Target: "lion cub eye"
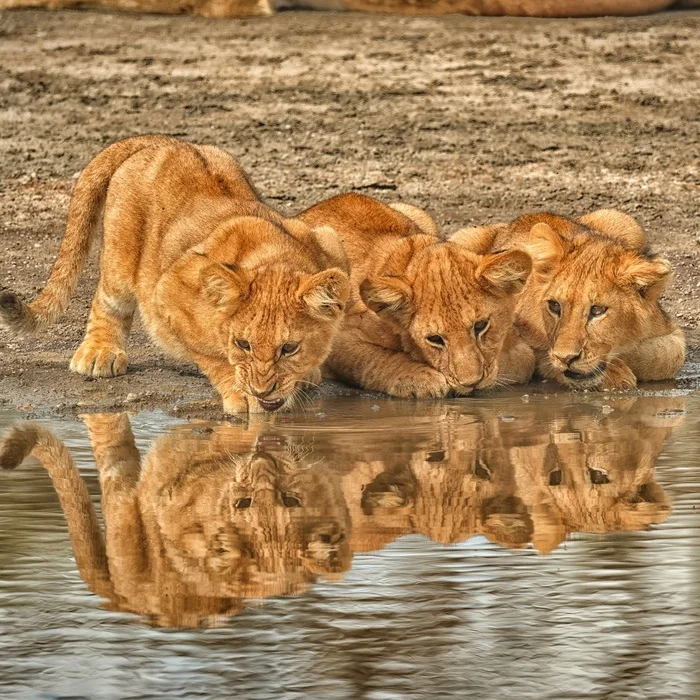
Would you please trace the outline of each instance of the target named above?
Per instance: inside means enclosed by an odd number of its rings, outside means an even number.
[[[591,482],[596,485],[606,484],[609,483],[609,479],[607,475],[604,471],[588,467],[588,471]]]
[[[297,353],[299,349],[299,343],[286,343],[280,347],[280,352],[282,356],[289,356],[293,355]]]
[[[490,321],[486,320],[481,320],[476,322],[475,321],[473,328],[476,336],[478,337],[482,335],[488,327]]]
[[[594,305],[590,308],[589,315],[592,318],[599,317],[606,313],[608,307],[598,305]]]
[[[475,465],[474,470],[474,475],[478,478],[482,480],[486,480],[490,481],[492,477],[490,469],[486,465],[480,458]]]
[[[246,498],[241,498],[236,501],[235,506],[236,509],[246,509],[251,507],[253,499],[249,497],[244,497]]]
[[[446,344],[445,339],[441,336],[436,334],[434,335],[430,335],[426,337],[427,343],[436,347],[443,348],[447,345]]]
[[[236,346],[240,349],[244,351],[250,351],[251,347],[250,344],[247,340],[243,339],[237,339],[235,342]]]
[[[295,508],[301,506],[301,500],[297,497],[292,494],[286,493],[282,495],[282,500],[284,507],[289,508]]]
[[[552,300],[548,300],[548,307],[550,312],[558,317],[561,313],[561,306],[558,301]]]

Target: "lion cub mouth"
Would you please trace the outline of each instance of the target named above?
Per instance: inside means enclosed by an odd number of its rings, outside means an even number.
[[[567,378],[576,381],[582,381],[591,380],[600,377],[605,368],[605,364],[604,362],[600,364],[590,372],[586,373],[577,372],[573,370],[565,370],[563,374]]]
[[[268,400],[257,398],[258,402],[263,409],[268,412],[273,412],[279,409],[284,405],[286,401],[284,398],[280,398]]]

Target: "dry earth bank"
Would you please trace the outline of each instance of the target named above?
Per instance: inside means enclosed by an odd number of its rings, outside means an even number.
[[[401,199],[429,208],[447,231],[463,225],[504,220],[525,211],[545,208],[570,215],[614,205],[636,216],[648,230],[653,246],[672,260],[676,273],[665,303],[689,333],[690,361],[683,384],[697,387],[700,307],[698,204],[700,191],[700,13],[678,12],[635,19],[540,20],[508,18],[404,18],[325,13],[285,13],[266,20],[210,21],[196,18],[28,11],[0,13],[0,284],[31,299],[45,282],[60,239],[74,177],[88,160],[112,140],[139,133],[161,132],[223,146],[240,160],[264,194],[284,212],[294,212],[326,197],[351,188],[389,201]],[[92,382],[68,373],[67,363],[83,332],[97,271],[95,254],[66,317],[41,338],[18,341],[0,330],[0,402],[34,411],[69,411],[132,404],[171,408],[178,401],[217,401],[205,378],[162,357],[137,326],[131,342],[131,372],[124,378]]]

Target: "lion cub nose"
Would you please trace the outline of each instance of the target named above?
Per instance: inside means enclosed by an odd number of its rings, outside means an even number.
[[[259,399],[264,399],[275,391],[276,387],[276,382],[273,382],[267,389],[261,390],[256,390],[251,387],[251,391],[252,395]]]
[[[575,361],[581,357],[581,351],[576,353],[564,354],[554,353],[555,357],[563,363],[568,366],[569,366]]]

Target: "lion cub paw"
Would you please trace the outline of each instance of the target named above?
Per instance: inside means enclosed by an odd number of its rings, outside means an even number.
[[[637,379],[635,375],[626,363],[619,359],[613,359],[605,368],[603,381],[601,386],[605,390],[627,390],[636,388],[637,384]]]
[[[228,415],[234,415],[249,413],[249,402],[245,394],[233,393],[223,397],[222,396],[223,408],[223,412]]]
[[[428,366],[411,371],[410,375],[396,379],[390,386],[388,393],[394,396],[405,398],[441,398],[446,396],[449,392],[450,388],[444,375],[440,372]]]
[[[70,365],[70,370],[79,374],[96,378],[109,378],[126,374],[127,368],[127,355],[121,348],[97,345],[87,339],[79,347],[73,356]]]

